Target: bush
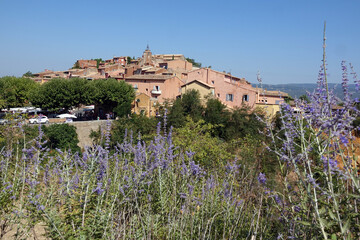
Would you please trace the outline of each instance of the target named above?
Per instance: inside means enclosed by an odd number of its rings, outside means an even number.
[[[76,131],[76,127],[68,124],[52,124],[54,125],[47,126],[43,126],[43,128],[45,135],[48,140],[46,146],[50,148],[51,149],[56,149],[56,148],[64,150],[70,150],[70,148],[72,152],[80,152],[80,148],[77,144],[79,143],[78,137]]]

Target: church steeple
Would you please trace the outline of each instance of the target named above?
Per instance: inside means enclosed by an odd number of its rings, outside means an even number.
[[[149,44],[147,44],[147,47],[143,54],[143,57],[144,65],[152,65],[152,52],[150,51]]]

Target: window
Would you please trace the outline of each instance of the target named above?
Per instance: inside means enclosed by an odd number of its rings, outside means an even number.
[[[244,96],[243,94],[243,101],[248,102],[249,101],[249,97],[246,93]]]
[[[161,90],[160,89],[160,86],[154,86],[154,90],[157,91]]]
[[[227,94],[226,97],[226,101],[233,101],[233,94]]]
[[[134,84],[134,89],[138,89],[138,88],[137,84]]]
[[[212,82],[213,86],[215,83],[213,80]]]
[[[220,97],[220,94],[218,92],[217,97]]]

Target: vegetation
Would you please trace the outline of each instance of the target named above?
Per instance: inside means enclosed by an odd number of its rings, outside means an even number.
[[[72,69],[81,69],[78,61],[76,61],[73,65]]]
[[[33,73],[31,71],[27,71],[27,72],[23,74],[23,77],[33,77]]]
[[[112,125],[109,120],[106,127],[97,135],[98,143],[80,153],[69,149],[77,144],[75,129],[66,125],[55,125],[36,129],[23,126],[21,116],[14,116],[11,126],[1,127],[0,182],[0,238],[6,237],[12,227],[15,232],[13,237],[21,239],[38,238],[35,228],[43,224],[46,237],[53,239],[360,239],[359,219],[360,179],[358,139],[353,136],[360,114],[358,100],[353,100],[348,90],[348,76],[346,63],[342,62],[344,100],[340,102],[327,87],[325,52],[317,90],[306,99],[295,100],[297,113],[287,104],[283,104],[277,118],[272,122],[263,117],[263,113],[254,111],[246,107],[229,110],[218,100],[209,98],[202,102],[197,91],[189,91],[171,105],[162,118],[147,118],[141,115],[125,114]],[[86,82],[78,79],[72,90],[84,84],[91,94],[88,99],[115,109],[134,97],[128,85],[122,85],[113,80]],[[68,86],[57,80],[66,93]],[[355,82],[358,87],[360,82],[355,76]],[[60,87],[53,87],[55,92],[60,91]],[[341,104],[341,109],[332,109]],[[54,151],[48,148],[63,148]]]
[[[0,107],[5,108],[18,107],[27,106],[30,104],[29,100],[31,96],[32,90],[38,89],[39,85],[32,80],[28,78],[23,78],[25,77],[20,78],[7,76],[0,78]]]
[[[58,78],[45,83],[33,91],[30,99],[33,105],[45,109],[52,111],[57,111],[61,109],[68,109],[75,106],[79,106],[81,104],[97,104],[105,106],[105,112],[112,112],[118,106],[122,107],[115,111],[121,115],[129,114],[129,107],[135,96],[134,92],[132,87],[124,82],[119,82],[114,79],[99,80],[91,81],[79,78],[64,79]]]
[[[99,68],[100,63],[103,63],[105,61],[101,58],[95,58],[97,59],[93,59],[91,60],[95,60],[97,63],[96,67]]]
[[[64,79],[59,78],[57,79],[53,79],[50,81],[43,84],[37,89],[33,91],[30,99],[33,105],[37,107],[51,111],[57,111],[63,109],[68,109],[74,106],[77,106],[81,104],[87,104],[91,103],[92,93],[92,89],[89,85],[87,80],[78,78]]]
[[[186,58],[186,62],[187,61],[193,64],[193,67],[196,67],[201,68],[202,64],[198,62],[197,63],[194,59],[188,58]]]
[[[70,150],[73,152],[80,152],[80,148],[78,146],[79,141],[78,138],[76,131],[76,127],[72,125],[64,124],[53,124],[55,125],[45,126],[44,125],[43,130],[45,135],[45,139],[47,139],[47,143],[44,145],[50,149],[55,149]]]
[[[106,79],[104,80],[97,80],[89,82],[89,87],[91,94],[89,97],[93,103],[98,104],[103,106],[106,112],[110,112],[115,110],[120,116],[124,116],[130,113],[131,108],[130,107],[131,102],[134,100],[135,96],[134,90],[132,86],[128,84],[123,81],[118,82],[117,80],[113,79]],[[118,105],[120,108],[115,109]]]
[[[26,116],[16,114],[14,115],[10,114],[5,117],[10,120],[10,124],[0,126],[0,149],[6,149],[10,151],[14,149],[19,149],[19,147],[27,146],[35,147],[36,143],[35,139],[39,137],[39,131],[41,132],[41,136],[46,143],[44,141],[44,147],[46,147],[50,150],[60,149],[63,150],[70,150],[73,152],[80,152],[80,149],[77,145],[79,142],[75,127],[67,124],[55,124],[47,126],[45,125],[33,126],[24,124],[25,122]]]
[[[54,239],[147,239],[244,239],[249,238],[276,239],[356,239],[360,237],[358,201],[360,193],[358,183],[360,179],[352,123],[360,114],[348,94],[339,111],[331,111],[331,106],[338,105],[338,99],[325,91],[326,75],[321,74],[318,91],[312,95],[309,103],[303,102],[297,106],[302,114],[295,114],[288,105],[284,105],[276,124],[258,121],[254,113],[245,108],[230,111],[213,99],[208,99],[200,111],[192,107],[199,103],[196,92],[189,92],[169,109],[169,120],[165,115],[161,120],[134,115],[122,118],[112,127],[108,124],[98,145],[85,149],[81,156],[76,152],[66,151],[48,152],[49,145],[45,142],[47,133],[53,137],[65,133],[68,137],[58,137],[59,146],[69,147],[70,143],[60,144],[62,138],[74,143],[74,138],[64,129],[40,130],[33,141],[28,140],[30,133],[20,125],[14,125],[6,137],[15,141],[6,140],[4,151],[0,156],[0,226],[2,237],[14,225],[17,238],[29,238],[36,233],[33,228],[40,223],[44,224],[47,237]],[[170,114],[183,117],[177,128],[171,128],[165,123],[170,121]],[[124,131],[128,127],[134,129],[132,133]],[[263,128],[265,136],[256,133]]]

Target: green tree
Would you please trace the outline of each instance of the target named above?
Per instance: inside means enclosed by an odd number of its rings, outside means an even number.
[[[130,101],[126,101],[119,103],[113,110],[117,117],[125,117],[132,113],[131,112],[132,106]]]
[[[127,65],[131,63],[132,58],[128,56],[127,59],[126,65],[127,63]]]
[[[168,125],[177,128],[182,127],[185,123],[186,120],[185,116],[185,112],[182,104],[182,100],[180,97],[173,102],[173,104],[169,110],[169,112],[167,116],[168,118]]]
[[[235,139],[239,138],[243,138],[248,135],[259,138],[263,138],[265,136],[259,132],[265,127],[263,122],[258,119],[263,118],[264,114],[261,110],[253,110],[248,107],[244,106],[241,108],[237,108],[232,111],[230,118],[226,125],[224,138],[227,140]]]
[[[220,100],[213,98],[209,98],[207,101],[206,105],[205,114],[204,118],[206,122],[213,124],[215,126],[214,133],[215,135],[220,137],[223,138],[225,133],[225,128],[228,123],[230,119],[230,113],[227,109],[226,105],[222,104]]]
[[[23,74],[23,77],[33,77],[33,73],[31,71],[27,71],[27,72]]]
[[[97,68],[99,68],[99,64],[103,62],[104,62],[102,58],[98,58],[94,59],[91,60],[95,60],[97,63]]]
[[[60,78],[56,79],[52,79],[48,82],[41,85],[39,89],[32,94],[31,101],[33,105],[51,111],[57,111],[63,108],[68,109],[74,106],[84,103],[89,103],[92,96],[91,88],[86,80],[82,79],[65,79]]]
[[[71,126],[67,124],[55,124],[53,125],[47,126],[43,126],[44,131],[45,135],[48,140],[47,145],[49,148],[54,149],[58,148],[63,150],[67,150],[71,149],[72,152],[80,151],[80,149],[78,145],[77,144],[79,143],[78,136],[76,132],[76,128],[75,126]]]
[[[78,61],[76,61],[73,65],[72,69],[81,69]]]
[[[198,62],[197,63],[194,59],[188,58],[186,58],[186,62],[187,61],[193,64],[193,67],[196,67],[201,68],[202,64]]]
[[[0,78],[0,103],[2,108],[19,107],[30,105],[29,101],[32,91],[38,88],[39,84],[36,83],[32,80],[28,78],[24,78],[10,77],[9,76]]]
[[[196,122],[203,118],[202,117],[202,116],[204,109],[200,99],[200,95],[199,91],[192,89],[193,90],[186,91],[186,93],[182,95],[181,101],[184,111],[185,115],[188,115]]]
[[[119,113],[123,115],[128,113],[129,106],[135,98],[135,94],[134,90],[132,86],[123,81],[118,82],[117,80],[113,79],[103,79],[99,80],[91,81],[89,86],[93,90],[92,97],[92,102],[95,104],[101,105],[105,113],[108,113],[115,110]],[[117,108],[119,105],[121,109]]]

